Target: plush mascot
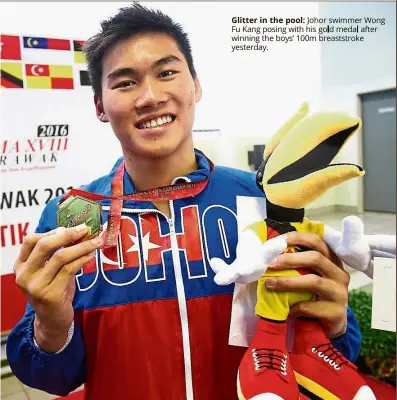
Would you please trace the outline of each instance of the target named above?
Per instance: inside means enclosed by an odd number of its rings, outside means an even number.
[[[228,266],[223,260],[215,258],[210,261],[215,274],[215,282],[221,286],[232,283],[247,284],[257,281],[257,300],[255,310],[258,320],[256,331],[250,345],[241,362],[238,374],[238,395],[240,400],[256,399],[299,400],[299,388],[313,397],[328,400],[375,400],[374,394],[357,372],[357,368],[337,350],[326,336],[320,323],[316,319],[297,318],[295,322],[294,344],[291,352],[287,352],[287,320],[290,308],[299,302],[316,300],[316,294],[309,292],[280,292],[269,290],[265,283],[268,278],[279,276],[294,276],[315,272],[303,269],[275,270],[267,269],[269,263],[280,253],[306,251],[302,247],[287,248],[287,244],[281,235],[293,231],[316,233],[324,239],[338,256],[349,265],[372,276],[373,256],[395,257],[395,236],[365,236],[360,218],[350,216],[344,220],[341,232],[304,217],[304,208],[311,202],[339,183],[364,175],[363,169],[353,164],[330,164],[346,142],[361,126],[361,120],[341,112],[322,112],[309,116],[306,102],[282,127],[267,144],[264,154],[264,160],[257,173],[257,183],[266,196],[266,219],[252,224],[240,235],[235,261]]]

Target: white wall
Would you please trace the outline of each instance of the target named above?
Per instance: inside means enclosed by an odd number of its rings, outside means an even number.
[[[364,43],[323,43],[321,47],[321,65],[322,75],[321,79],[322,103],[327,106],[342,109],[353,114],[360,115],[361,113],[358,95],[363,93],[396,87],[396,2],[348,2],[338,3],[330,2],[328,3],[320,3],[319,11],[320,17],[337,17],[342,16],[346,18],[370,16],[376,18],[386,17],[386,23],[376,34],[367,34]],[[359,207],[362,196],[362,180],[358,178],[340,185],[333,190],[335,203],[348,206]],[[356,134],[348,143],[339,155],[338,160],[362,165],[361,149],[362,145],[362,134]]]

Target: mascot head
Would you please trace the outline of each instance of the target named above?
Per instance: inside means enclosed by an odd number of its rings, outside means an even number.
[[[354,117],[342,112],[331,111],[318,113],[308,116],[308,104],[304,103],[296,113],[279,129],[266,146],[264,153],[264,159],[257,173],[257,184],[265,194],[268,202],[268,217],[275,219],[269,212],[278,208],[284,209],[296,210],[295,216],[299,215],[298,219],[302,218],[304,208],[331,188],[352,178],[364,175],[363,169],[356,165],[347,163],[331,164],[332,161],[340,151],[349,138],[361,128],[361,121],[358,117]]]

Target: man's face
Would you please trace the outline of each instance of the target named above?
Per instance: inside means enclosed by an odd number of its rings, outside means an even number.
[[[201,96],[201,90],[198,80],[192,78],[185,57],[178,48],[176,41],[168,35],[160,33],[140,33],[119,43],[106,53],[103,59],[102,90],[102,103],[96,99],[97,116],[101,121],[110,123],[124,150],[128,151],[133,155],[151,158],[164,157],[178,150],[183,150],[186,143],[190,147],[195,107],[195,103],[199,101]]]

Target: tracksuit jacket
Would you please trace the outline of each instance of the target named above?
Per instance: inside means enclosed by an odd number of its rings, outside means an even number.
[[[65,395],[85,383],[85,399],[90,400],[228,400],[237,399],[236,380],[238,367],[246,348],[228,344],[234,285],[219,286],[214,283],[214,274],[209,265],[209,258],[220,257],[230,264],[235,258],[237,238],[236,196],[263,197],[255,182],[255,174],[225,167],[216,166],[211,174],[208,161],[200,152],[196,152],[198,169],[186,177],[180,177],[173,182],[210,180],[205,189],[198,195],[170,202],[171,218],[167,218],[150,202],[124,201],[120,236],[116,247],[97,251],[97,256],[76,275],[76,292],[74,300],[75,328],[72,340],[64,350],[56,354],[47,354],[36,347],[33,341],[33,328],[34,312],[28,303],[25,314],[9,335],[6,349],[10,366],[17,377],[27,385],[58,395]],[[347,332],[332,342],[348,359],[355,361],[360,348],[361,336],[357,321],[349,307]],[[87,191],[111,196],[111,181],[122,159],[119,159],[110,173],[83,187]],[[36,231],[45,232],[55,228],[58,197],[46,205]],[[135,192],[128,174],[124,173],[124,194]],[[102,200],[103,221],[107,221],[110,200]]]

